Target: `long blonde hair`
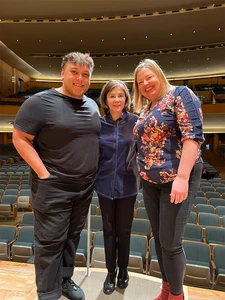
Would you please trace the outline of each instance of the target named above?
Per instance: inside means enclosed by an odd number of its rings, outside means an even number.
[[[153,60],[151,59],[145,59],[141,61],[140,61],[139,65],[136,68],[134,72],[134,88],[133,99],[134,109],[136,113],[140,113],[142,110],[144,105],[150,101],[151,100],[147,99],[140,93],[137,81],[137,74],[141,69],[146,68],[150,69],[158,78],[160,82],[160,92],[158,96],[158,100],[159,99],[166,94],[168,90],[170,85],[163,72],[159,65]]]

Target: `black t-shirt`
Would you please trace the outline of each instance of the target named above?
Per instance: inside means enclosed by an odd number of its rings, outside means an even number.
[[[69,176],[79,180],[91,180],[95,177],[99,155],[99,148],[98,137],[100,129],[100,124],[98,108],[97,104],[91,99],[85,96],[82,100],[71,98],[60,93],[53,88],[44,92],[39,93],[26,100],[21,107],[15,119],[14,127],[28,134],[35,136],[33,144],[37,152],[48,170],[57,174],[64,176]]]

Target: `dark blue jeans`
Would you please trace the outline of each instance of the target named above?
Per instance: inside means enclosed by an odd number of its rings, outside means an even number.
[[[159,264],[163,280],[169,282],[170,290],[173,295],[178,295],[182,293],[183,289],[183,277],[186,264],[186,260],[182,245],[182,241],[187,220],[192,208],[193,201],[199,188],[202,171],[202,162],[194,166],[190,175],[188,196],[186,200],[179,204],[170,203],[170,195],[172,184],[172,182],[161,184],[152,184],[142,179],[143,189],[143,196],[147,213],[151,223],[155,242],[155,246]]]

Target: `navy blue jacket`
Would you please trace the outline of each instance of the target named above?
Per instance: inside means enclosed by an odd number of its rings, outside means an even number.
[[[128,155],[134,147],[135,139],[133,133],[133,129],[138,117],[135,115],[125,111],[122,116],[116,121],[112,119],[109,113],[102,117],[101,118],[101,128],[99,140],[100,146],[100,150],[99,165],[98,169],[95,189],[98,194],[110,199],[117,199],[129,197],[137,194],[137,181],[132,168],[130,167],[132,163],[129,159]],[[135,156],[133,156],[134,160]]]

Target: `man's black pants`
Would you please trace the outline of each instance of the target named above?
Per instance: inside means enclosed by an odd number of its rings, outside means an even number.
[[[80,233],[86,221],[87,215],[93,192],[94,182],[84,183],[78,183],[71,179],[65,178],[60,178],[54,175],[50,175],[48,179],[38,179],[33,176],[32,185],[33,208],[35,217],[35,263],[36,281],[38,296],[40,300],[55,300],[61,297],[61,286],[63,278],[69,278],[73,275],[76,252],[80,238]]]

